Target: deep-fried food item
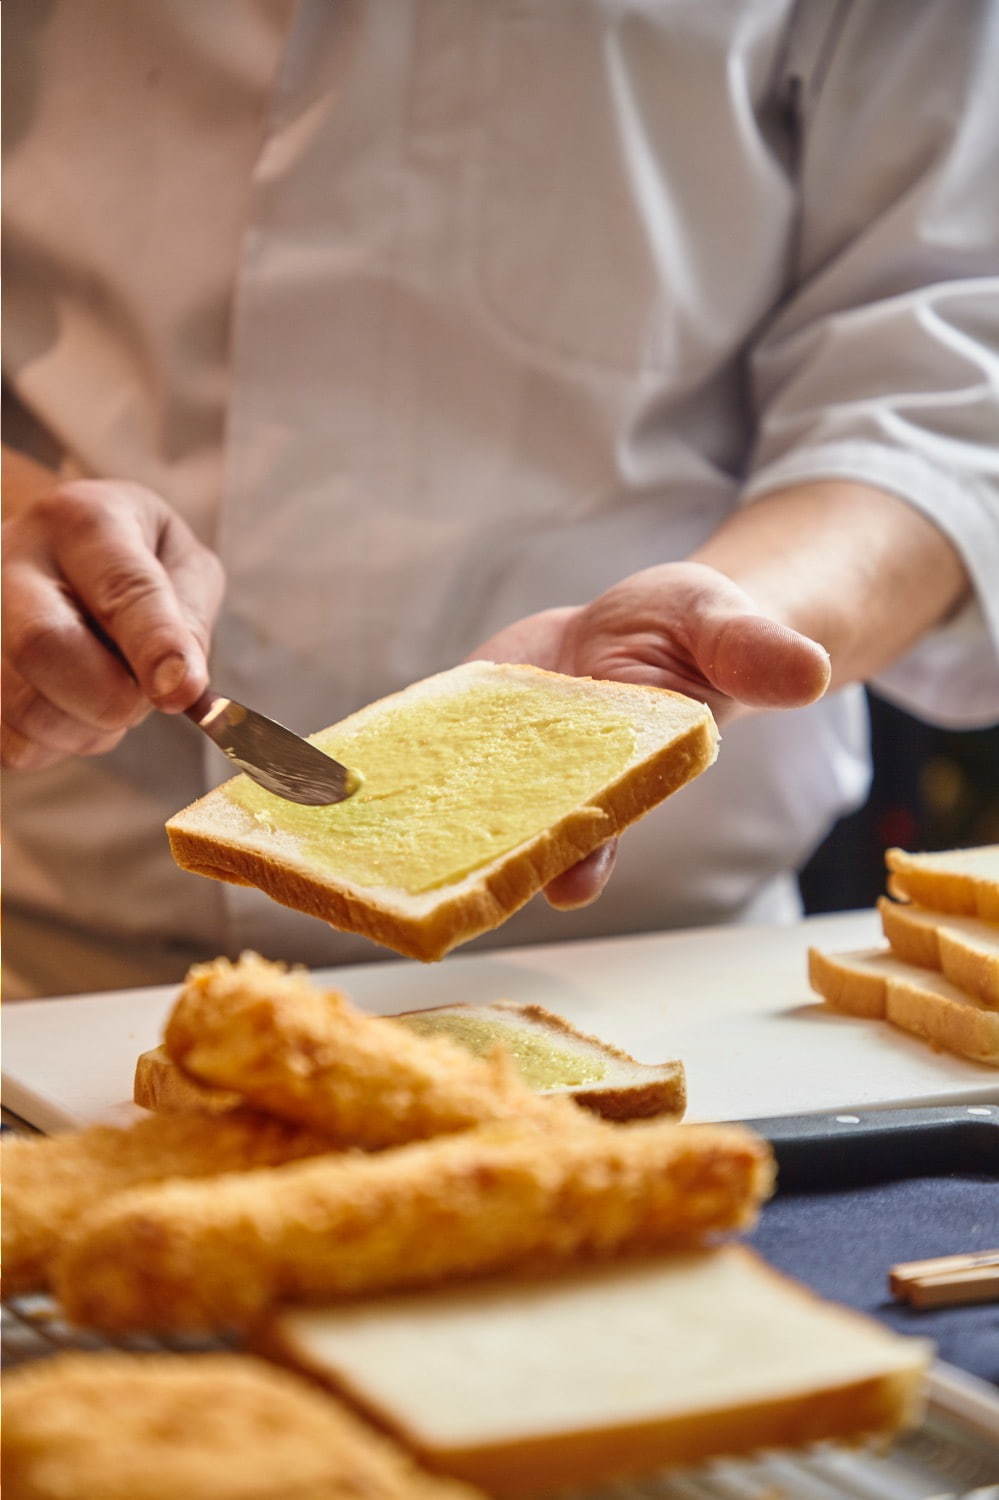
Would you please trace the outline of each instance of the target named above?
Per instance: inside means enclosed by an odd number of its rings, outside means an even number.
[[[3,1287],[5,1297],[47,1286],[51,1258],[82,1213],[125,1189],[174,1177],[201,1177],[265,1167],[337,1150],[328,1137],[248,1110],[242,1110],[212,1119],[201,1116],[152,1116],[127,1127],[93,1126],[78,1132],[50,1137],[21,1137],[5,1140],[0,1148],[0,1165],[4,1194],[2,1225]]]
[[[653,1122],[619,1127],[581,1116],[570,1125],[505,1121],[374,1155],[301,1163],[272,1171],[133,1191],[89,1215],[59,1261],[57,1291],[71,1319],[109,1331],[144,1329],[214,1329],[247,1325],[274,1302],[324,1300],[338,1295],[434,1283],[443,1279],[515,1266],[687,1244],[748,1223],[772,1186],[772,1162],[766,1143],[742,1128]]]
[[[224,958],[192,969],[166,1026],[164,1044],[173,1060],[198,1081],[237,1091],[251,1103],[275,1115],[320,1128],[342,1143],[375,1149],[461,1130],[482,1122],[575,1110],[568,1100],[541,1100],[524,1084],[504,1052],[480,1059],[443,1038],[419,1037],[393,1020],[365,1015],[337,992],[318,990],[304,970],[290,970],[247,952],[235,965]]]
[[[368,1426],[328,1394],[254,1358],[236,1354],[160,1355],[64,1354],[10,1375],[4,1385],[3,1483],[6,1500],[260,1500],[428,1500],[475,1500],[480,1493],[465,1484],[421,1471],[400,1446]]]

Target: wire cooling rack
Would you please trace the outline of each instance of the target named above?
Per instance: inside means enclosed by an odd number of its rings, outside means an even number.
[[[999,1500],[999,1397],[986,1384],[939,1365],[931,1377],[928,1412],[922,1427],[899,1440],[887,1454],[871,1449],[849,1450],[831,1445],[818,1445],[804,1455],[766,1454],[750,1460],[716,1462],[693,1470],[581,1491],[563,1491],[558,1500]],[[2,1309],[3,1360],[7,1369],[69,1349],[190,1352],[221,1348],[219,1342],[135,1337],[113,1343],[65,1324],[50,1298],[35,1295],[10,1301]]]

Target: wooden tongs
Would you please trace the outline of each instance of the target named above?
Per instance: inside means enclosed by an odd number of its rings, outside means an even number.
[[[893,1296],[916,1307],[927,1308],[999,1300],[999,1249],[995,1249],[898,1264],[890,1269],[889,1288]]]

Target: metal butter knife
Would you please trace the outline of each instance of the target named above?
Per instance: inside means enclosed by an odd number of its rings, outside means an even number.
[[[285,799],[302,805],[317,806],[337,803],[348,798],[357,788],[360,779],[346,767],[282,725],[208,688],[184,712],[216,745],[236,767],[263,788]]]
[[[214,691],[209,685],[183,713],[203,731],[232,763],[264,789],[299,805],[316,806],[335,804],[348,798],[360,786],[360,778],[346,767],[282,725]],[[126,656],[111,636],[94,621],[87,622],[94,635],[137,682],[136,675]]]

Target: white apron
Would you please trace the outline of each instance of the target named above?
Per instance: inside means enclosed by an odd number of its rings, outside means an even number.
[[[503,625],[541,607],[583,601],[643,565],[686,557],[740,501],[755,464],[755,493],[781,482],[782,465],[812,479],[845,473],[896,489],[959,535],[969,496],[943,507],[932,452],[897,454],[887,437],[899,376],[889,365],[875,411],[850,412],[856,353],[829,369],[821,338],[808,376],[839,419],[825,425],[810,468],[808,401],[789,400],[788,345],[807,338],[865,280],[852,262],[802,328],[793,296],[800,201],[780,114],[789,63],[786,0],[748,5],[364,3],[255,4],[245,47],[226,46],[225,5],[209,40],[202,5],[165,0],[158,7],[126,8],[128,57],[106,60],[104,85],[137,91],[140,61],[162,70],[144,105],[155,148],[139,163],[119,140],[110,229],[82,199],[72,207],[90,236],[77,253],[132,321],[113,346],[76,276],[35,304],[31,336],[16,325],[15,386],[26,406],[61,437],[69,469],[144,479],[179,507],[224,560],[229,584],[211,663],[216,686],[305,731],[454,662]],[[384,955],[243,888],[215,886],[170,866],[161,822],[228,772],[186,723],[155,716],[111,755],[8,782],[10,904],[160,978],[196,954],[256,949],[316,965]],[[554,914],[539,898],[489,941],[510,943],[794,914],[793,870],[867,787],[866,721],[859,689],[798,712],[746,719],[727,730],[717,766],[625,836],[611,887],[589,911]],[[954,713],[982,714],[995,662],[977,614],[928,644],[946,671],[905,668],[929,702],[947,681]],[[77,66],[84,32],[81,0],[61,7],[38,43],[49,64],[62,27],[62,66]],[[922,309],[897,295],[882,316],[886,343],[921,346]],[[752,409],[743,351],[756,340],[758,388],[772,387],[773,426]],[[206,103],[214,70],[246,106],[243,127]],[[37,202],[24,209],[33,251],[66,242]],[[165,203],[162,244],[150,243],[148,194]],[[759,341],[761,321],[788,299],[772,345]],[[824,26],[794,36],[812,66]],[[139,261],[115,283],[115,259],[139,240]],[[99,350],[110,388],[80,382]],[[198,342],[198,311],[232,332]],[[188,181],[182,225],[170,207],[174,182]],[[162,277],[160,302],[148,295],[150,266]]]

